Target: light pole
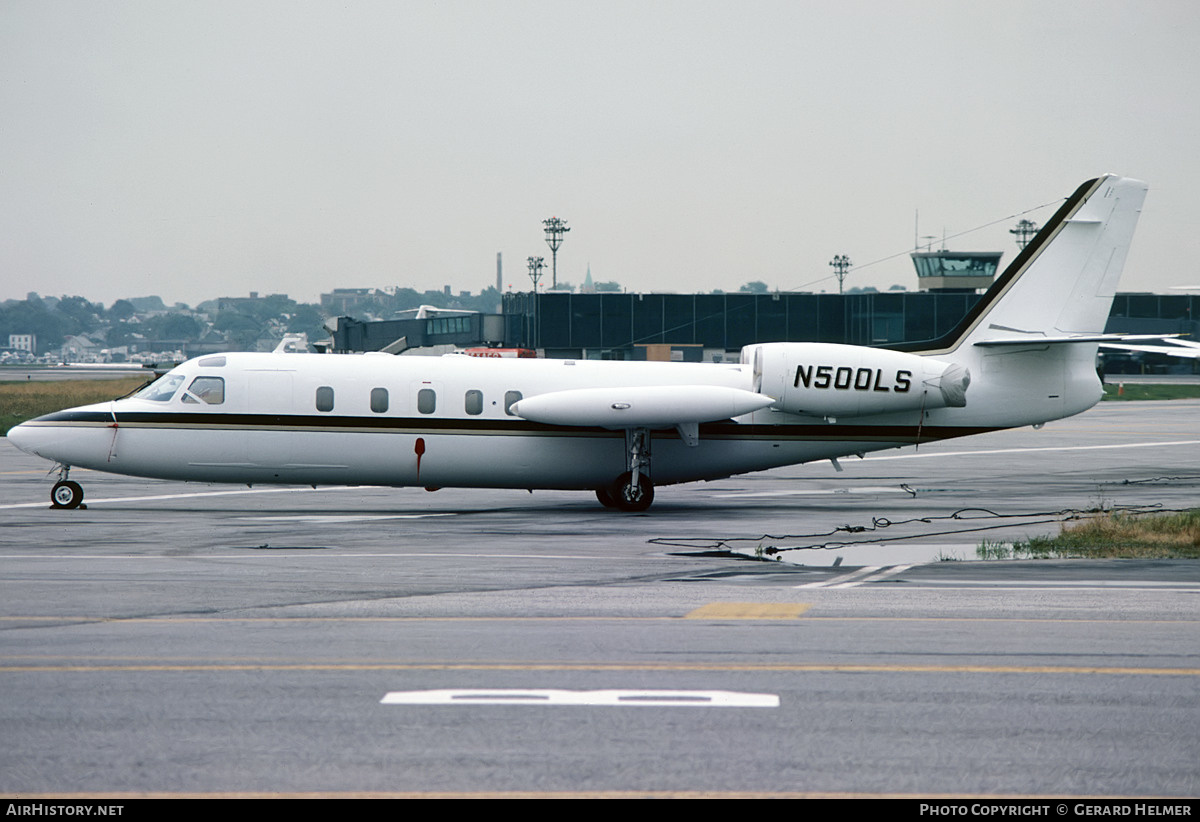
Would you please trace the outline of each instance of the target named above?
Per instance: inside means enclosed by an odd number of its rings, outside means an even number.
[[[533,283],[533,288],[535,295],[537,292],[537,285],[542,275],[542,270],[544,267],[544,257],[528,257],[529,275]]]
[[[1029,241],[1039,230],[1038,225],[1030,220],[1021,219],[1015,227],[1009,230],[1009,233],[1016,236],[1016,241],[1020,249],[1024,250]]]
[[[543,220],[546,241],[552,252],[552,289],[557,287],[557,278],[556,259],[557,251],[562,242],[564,234],[570,230],[565,221],[556,216]]]
[[[836,255],[828,264],[835,269],[839,285],[839,294],[843,293],[843,282],[847,270],[852,264],[847,255]]]

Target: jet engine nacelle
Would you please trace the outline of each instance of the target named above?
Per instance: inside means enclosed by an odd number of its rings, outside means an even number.
[[[742,352],[742,363],[753,363],[755,391],[776,398],[775,408],[789,413],[825,417],[852,417],[946,407],[965,407],[970,375],[966,368],[956,364],[908,353],[857,346],[821,343],[771,343],[749,346]]]

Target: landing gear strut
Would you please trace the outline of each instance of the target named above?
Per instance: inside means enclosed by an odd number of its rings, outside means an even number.
[[[69,466],[63,466],[60,476],[60,480],[54,485],[51,494],[51,508],[72,509],[80,507],[84,496],[83,490],[79,484],[68,479],[69,473]]]
[[[648,429],[630,429],[625,432],[627,463],[628,471],[622,474],[608,489],[597,489],[597,498],[607,507],[615,507],[623,511],[638,512],[648,510],[654,498],[654,488],[649,476],[650,458],[650,433]]]

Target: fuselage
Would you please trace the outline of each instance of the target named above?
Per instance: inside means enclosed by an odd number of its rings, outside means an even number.
[[[59,463],[130,475],[207,482],[582,489],[603,488],[626,468],[626,432],[596,425],[552,425],[520,418],[511,409],[520,399],[576,389],[612,388],[651,387],[667,402],[685,386],[720,386],[748,391],[757,388],[753,365],[392,356],[387,354],[335,355],[233,353],[191,359],[133,397],[54,413],[18,426],[8,435],[17,447]],[[698,425],[698,442],[690,446],[675,428],[653,429],[652,481],[659,485],[713,478],[1037,422],[1076,412],[1063,408],[1062,366],[1056,384],[1040,392],[1043,399],[1016,403],[986,379],[975,381],[967,407],[906,410],[851,418],[788,413],[773,408]],[[1035,377],[1044,381],[1046,351],[993,354],[1005,361],[987,368],[1026,385]],[[830,379],[829,396],[853,395],[853,385],[842,391]],[[1038,368],[1023,376],[1023,359]],[[792,359],[780,379],[791,380]],[[878,396],[879,380],[867,388]]]

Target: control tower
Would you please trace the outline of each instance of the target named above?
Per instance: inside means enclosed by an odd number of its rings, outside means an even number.
[[[989,287],[992,283],[1003,252],[986,252],[952,251],[944,249],[937,251],[915,251],[910,253],[917,271],[919,290],[937,292],[971,292]]]

